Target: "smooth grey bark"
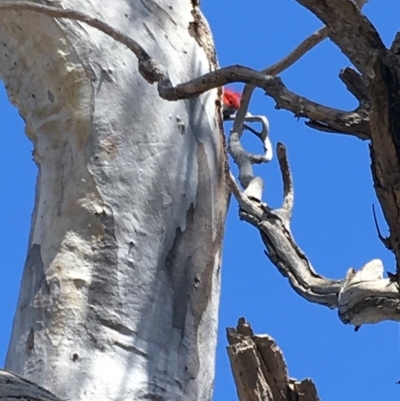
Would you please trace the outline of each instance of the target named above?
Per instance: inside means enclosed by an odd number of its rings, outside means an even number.
[[[60,398],[73,400],[108,399],[207,400],[211,398],[214,370],[222,240],[228,199],[224,142],[219,112],[216,108],[217,90],[186,101],[170,102],[160,98],[156,88],[144,80],[137,70],[137,60],[126,48],[102,33],[84,24],[25,11],[1,11],[0,77],[4,82],[11,102],[17,106],[26,123],[26,133],[34,145],[34,158],[39,170],[29,246],[6,364],[7,368],[46,388]],[[187,81],[217,68],[212,39],[196,2],[177,0],[172,5],[165,0],[132,2],[99,0],[95,1],[62,1],[62,7],[78,10],[99,18],[134,38],[167,70],[175,82]]]

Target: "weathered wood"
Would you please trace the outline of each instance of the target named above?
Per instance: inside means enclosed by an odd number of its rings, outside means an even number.
[[[269,335],[254,335],[250,325],[246,323],[244,318],[240,318],[236,328],[227,328],[227,336],[229,344],[227,350],[238,394],[240,401],[290,401],[294,400],[303,401],[319,401],[315,385],[310,379],[306,379],[298,381],[289,377],[287,366],[282,353],[274,340]]]

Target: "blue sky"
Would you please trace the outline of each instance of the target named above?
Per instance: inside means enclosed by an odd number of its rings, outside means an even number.
[[[236,400],[236,394],[226,352],[225,328],[236,324],[238,317],[244,316],[258,333],[272,334],[284,352],[291,376],[298,378],[313,377],[322,401],[386,400],[399,399],[400,386],[395,384],[400,378],[400,332],[398,323],[388,322],[364,327],[357,333],[340,322],[335,311],[307,302],[295,294],[264,255],[263,245],[256,230],[237,218],[237,204],[233,200],[228,216],[224,254],[217,370],[214,401]],[[287,112],[275,110],[273,102],[258,89],[250,109],[253,114],[266,114],[270,121],[272,142],[283,141],[287,147],[295,185],[295,202],[292,230],[298,244],[305,251],[318,272],[332,278],[342,278],[349,267],[359,268],[372,258],[382,258],[386,270],[394,271],[394,259],[378,240],[374,225],[371,207],[375,203],[383,234],[387,231],[372,185],[368,144],[356,139],[311,130]],[[0,361],[4,361],[26,252],[34,194],[36,171],[31,155],[32,146],[24,135],[24,126],[15,109],[9,105],[5,91],[0,88],[0,144],[2,151],[0,166],[2,224],[0,228],[0,250],[2,257],[0,272]],[[225,66],[237,63],[260,69],[280,59],[303,39],[321,26],[320,22],[294,1],[285,0],[261,1],[203,0],[203,8],[214,34],[220,65]],[[351,64],[333,44],[326,40],[281,76],[289,89],[330,106],[346,109],[352,109],[357,103],[347,92],[337,76],[340,69]],[[371,0],[364,11],[378,29],[384,42],[389,45],[399,27],[400,4],[398,0]],[[258,166],[256,172],[266,180],[265,201],[275,207],[280,205],[282,193],[278,167],[275,160],[266,166]],[[257,149],[258,144],[250,137],[244,141],[249,149]]]

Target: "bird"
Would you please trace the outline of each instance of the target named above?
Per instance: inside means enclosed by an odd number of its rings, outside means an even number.
[[[241,99],[241,94],[232,90],[228,88],[223,88],[222,106],[223,118],[225,120],[227,120],[231,118],[233,114],[235,114],[240,107]]]

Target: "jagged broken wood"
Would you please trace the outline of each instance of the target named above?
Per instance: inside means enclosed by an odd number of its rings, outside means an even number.
[[[250,325],[246,323],[244,318],[239,318],[237,328],[227,328],[227,336],[229,344],[227,350],[238,394],[239,401],[285,401],[290,400],[313,401],[319,401],[319,399],[315,385],[310,379],[306,379],[299,381],[289,377],[287,366],[282,353],[274,340],[269,335],[254,335],[253,331]]]

